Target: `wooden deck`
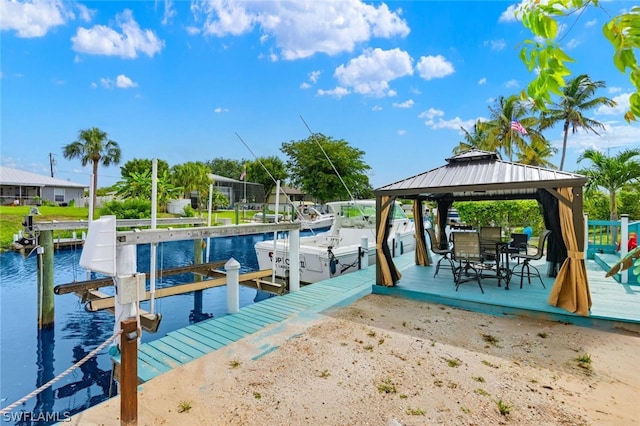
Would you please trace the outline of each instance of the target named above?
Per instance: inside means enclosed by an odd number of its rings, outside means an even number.
[[[519,283],[512,280],[509,291],[497,286],[497,280],[486,278],[482,280],[484,295],[475,281],[463,283],[456,292],[450,269],[441,269],[437,277],[433,277],[435,266],[419,267],[414,264],[414,252],[393,259],[403,275],[399,283],[394,287],[375,286],[375,271],[374,267],[303,287],[297,292],[267,299],[240,309],[240,313],[227,315],[203,321],[169,333],[165,336],[154,341],[140,345],[138,359],[139,382],[145,382],[163,373],[259,331],[272,324],[276,324],[305,313],[318,313],[333,307],[345,306],[370,293],[399,296],[421,301],[437,303],[494,315],[519,316],[528,316],[611,330],[621,330],[640,333],[640,285],[623,285],[610,278],[604,278],[605,272],[593,261],[586,261],[593,303],[590,317],[583,317],[549,305],[546,301],[554,280],[543,275],[546,289],[536,280],[520,289]],[[117,369],[120,359],[117,355],[114,359]],[[546,271],[544,263],[538,265],[541,271]]]

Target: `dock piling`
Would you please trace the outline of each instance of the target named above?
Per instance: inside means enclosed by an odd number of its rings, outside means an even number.
[[[54,248],[53,231],[41,231],[39,239],[39,246],[37,247],[38,269],[38,289],[37,293],[38,321],[38,329],[42,329],[54,326],[55,317],[54,286]]]

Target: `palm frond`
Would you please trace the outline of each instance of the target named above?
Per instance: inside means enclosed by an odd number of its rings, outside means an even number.
[[[628,253],[615,264],[611,268],[606,274],[606,277],[611,277],[615,275],[620,272],[624,271],[632,267],[636,261],[640,260],[640,247],[637,247]]]

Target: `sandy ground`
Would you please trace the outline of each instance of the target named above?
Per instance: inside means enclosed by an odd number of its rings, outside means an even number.
[[[609,332],[555,322],[517,317],[498,317],[387,296],[370,295],[346,307],[307,317],[299,317],[242,340],[144,384],[139,395],[139,425],[519,425],[640,425],[640,336],[622,332]],[[120,398],[114,398],[74,418],[72,423],[82,425],[119,425]]]

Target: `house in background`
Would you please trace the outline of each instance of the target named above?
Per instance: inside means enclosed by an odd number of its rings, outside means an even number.
[[[230,208],[234,207],[235,203],[242,202],[244,199],[249,206],[261,206],[265,199],[264,188],[262,184],[250,182],[246,182],[243,180],[238,180],[214,174],[208,174],[215,188],[216,189],[229,200]]]
[[[80,184],[68,181],[8,167],[0,165],[0,204],[5,205],[38,205],[40,200],[47,200],[62,205],[68,205],[73,201],[76,205],[80,206],[83,199],[85,190],[89,188],[87,184]]]
[[[287,186],[281,186],[279,196],[276,198],[276,188],[273,189],[267,200],[267,208],[274,212],[275,208],[276,199],[278,199],[279,209],[282,212],[287,212],[291,202],[296,207],[303,204],[307,204],[312,202],[312,198],[299,189]]]

